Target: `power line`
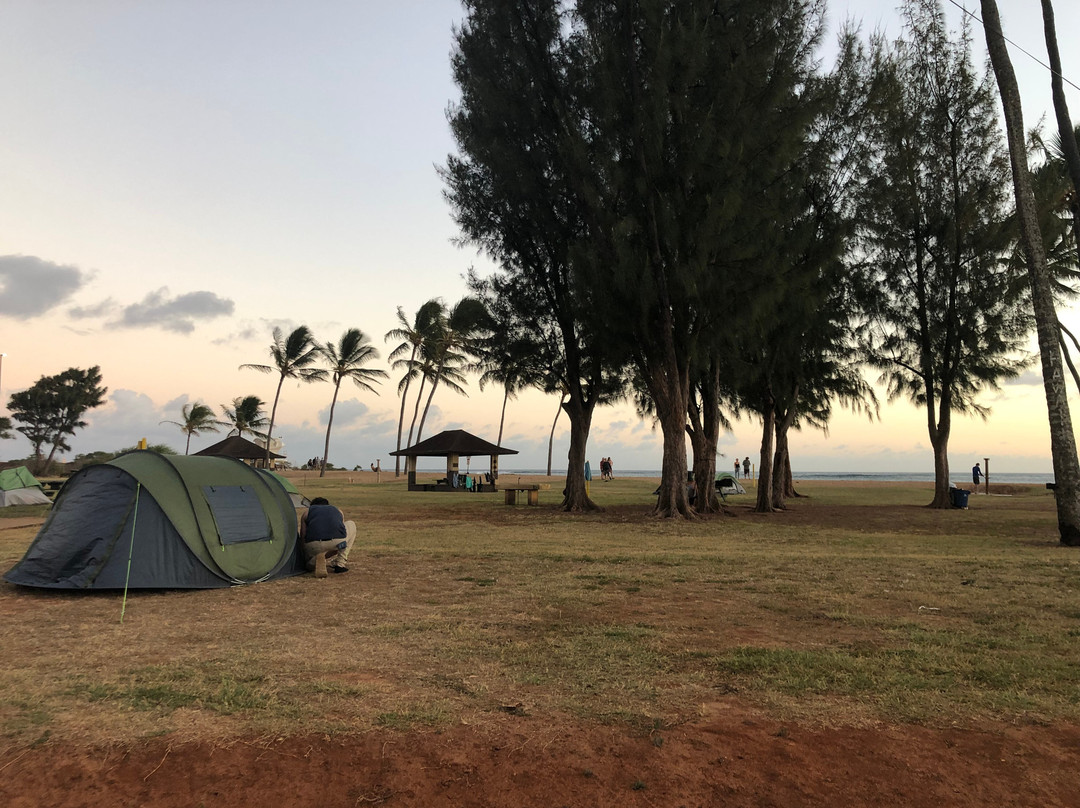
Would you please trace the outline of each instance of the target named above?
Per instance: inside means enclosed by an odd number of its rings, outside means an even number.
[[[1051,67],[1033,54],[1000,32],[1007,43],[1011,45],[1051,73],[1055,73]],[[974,12],[970,11],[956,0],[949,0],[950,3],[985,27],[984,21],[977,16]],[[1056,73],[1060,78],[1075,89],[1080,90],[1079,86],[1060,73]]]

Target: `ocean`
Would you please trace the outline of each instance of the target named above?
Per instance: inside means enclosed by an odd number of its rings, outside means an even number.
[[[837,472],[793,471],[793,477],[797,480],[873,481],[892,482],[934,482],[934,472]],[[998,473],[991,468],[990,482],[1022,484],[1043,484],[1054,481],[1054,475],[1050,473]],[[661,470],[627,470],[617,469],[615,477],[661,477]],[[516,469],[500,468],[500,475],[545,475],[546,469]],[[966,468],[959,472],[954,470],[953,478],[955,482],[970,483],[970,470]],[[553,475],[565,476],[565,469],[553,469]],[[594,476],[598,478],[599,474],[598,469],[593,469]],[[729,469],[718,469],[718,471],[726,471]]]

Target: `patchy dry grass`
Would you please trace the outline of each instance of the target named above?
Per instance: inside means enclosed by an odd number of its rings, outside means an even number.
[[[582,516],[559,513],[557,479],[537,507],[505,507],[497,495],[407,493],[389,474],[356,473],[294,479],[307,495],[325,494],[358,522],[360,535],[351,574],[318,581],[309,576],[225,591],[133,593],[122,625],[120,594],[58,594],[1,586],[0,735],[11,745],[52,737],[83,741],[131,740],[162,734],[205,739],[236,734],[341,733],[483,722],[502,712],[559,714],[651,729],[694,718],[706,704],[733,697],[781,716],[824,723],[861,723],[885,719],[937,725],[995,719],[1022,722],[1080,719],[1080,554],[1056,545],[1053,498],[1035,486],[1010,497],[974,497],[968,511],[927,511],[929,489],[915,485],[802,484],[810,498],[794,501],[789,512],[764,517],[749,512],[750,496],[732,499],[731,514],[690,522],[657,521],[647,513],[655,480],[593,481],[593,494],[606,511]],[[0,564],[5,570],[22,555],[35,530],[0,529]]]

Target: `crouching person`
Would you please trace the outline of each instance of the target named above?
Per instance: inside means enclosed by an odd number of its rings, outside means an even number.
[[[343,573],[348,571],[348,557],[355,541],[356,527],[354,521],[345,521],[342,513],[337,507],[330,505],[326,498],[316,496],[300,517],[299,532],[305,557],[307,569],[315,572],[316,577],[325,578],[328,572]]]

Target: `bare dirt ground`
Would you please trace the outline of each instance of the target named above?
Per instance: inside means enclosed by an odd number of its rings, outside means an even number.
[[[549,722],[513,715],[494,725],[402,734],[379,731],[357,737],[312,737],[233,742],[226,745],[147,743],[128,748],[68,749],[46,745],[1,757],[0,802],[10,808],[49,806],[317,806],[328,808],[369,805],[408,806],[788,806],[1075,806],[1080,788],[1080,727],[987,727],[977,730],[935,731],[917,727],[810,729],[759,718],[730,703],[704,706],[701,720],[649,737],[614,728]]]
[[[0,805],[8,808],[128,806],[194,807],[385,806],[721,806],[1080,806],[1080,725],[986,723],[949,729],[890,725],[828,727],[782,722],[754,711],[732,696],[708,704],[688,705],[686,721],[651,733],[630,727],[582,723],[566,717],[508,713],[442,730],[372,731],[361,735],[234,739],[209,742],[171,741],[165,737],[132,745],[82,746],[51,741],[23,748],[0,747]],[[888,509],[834,508],[828,512],[789,514],[786,518],[864,524],[867,520],[896,518]]]

